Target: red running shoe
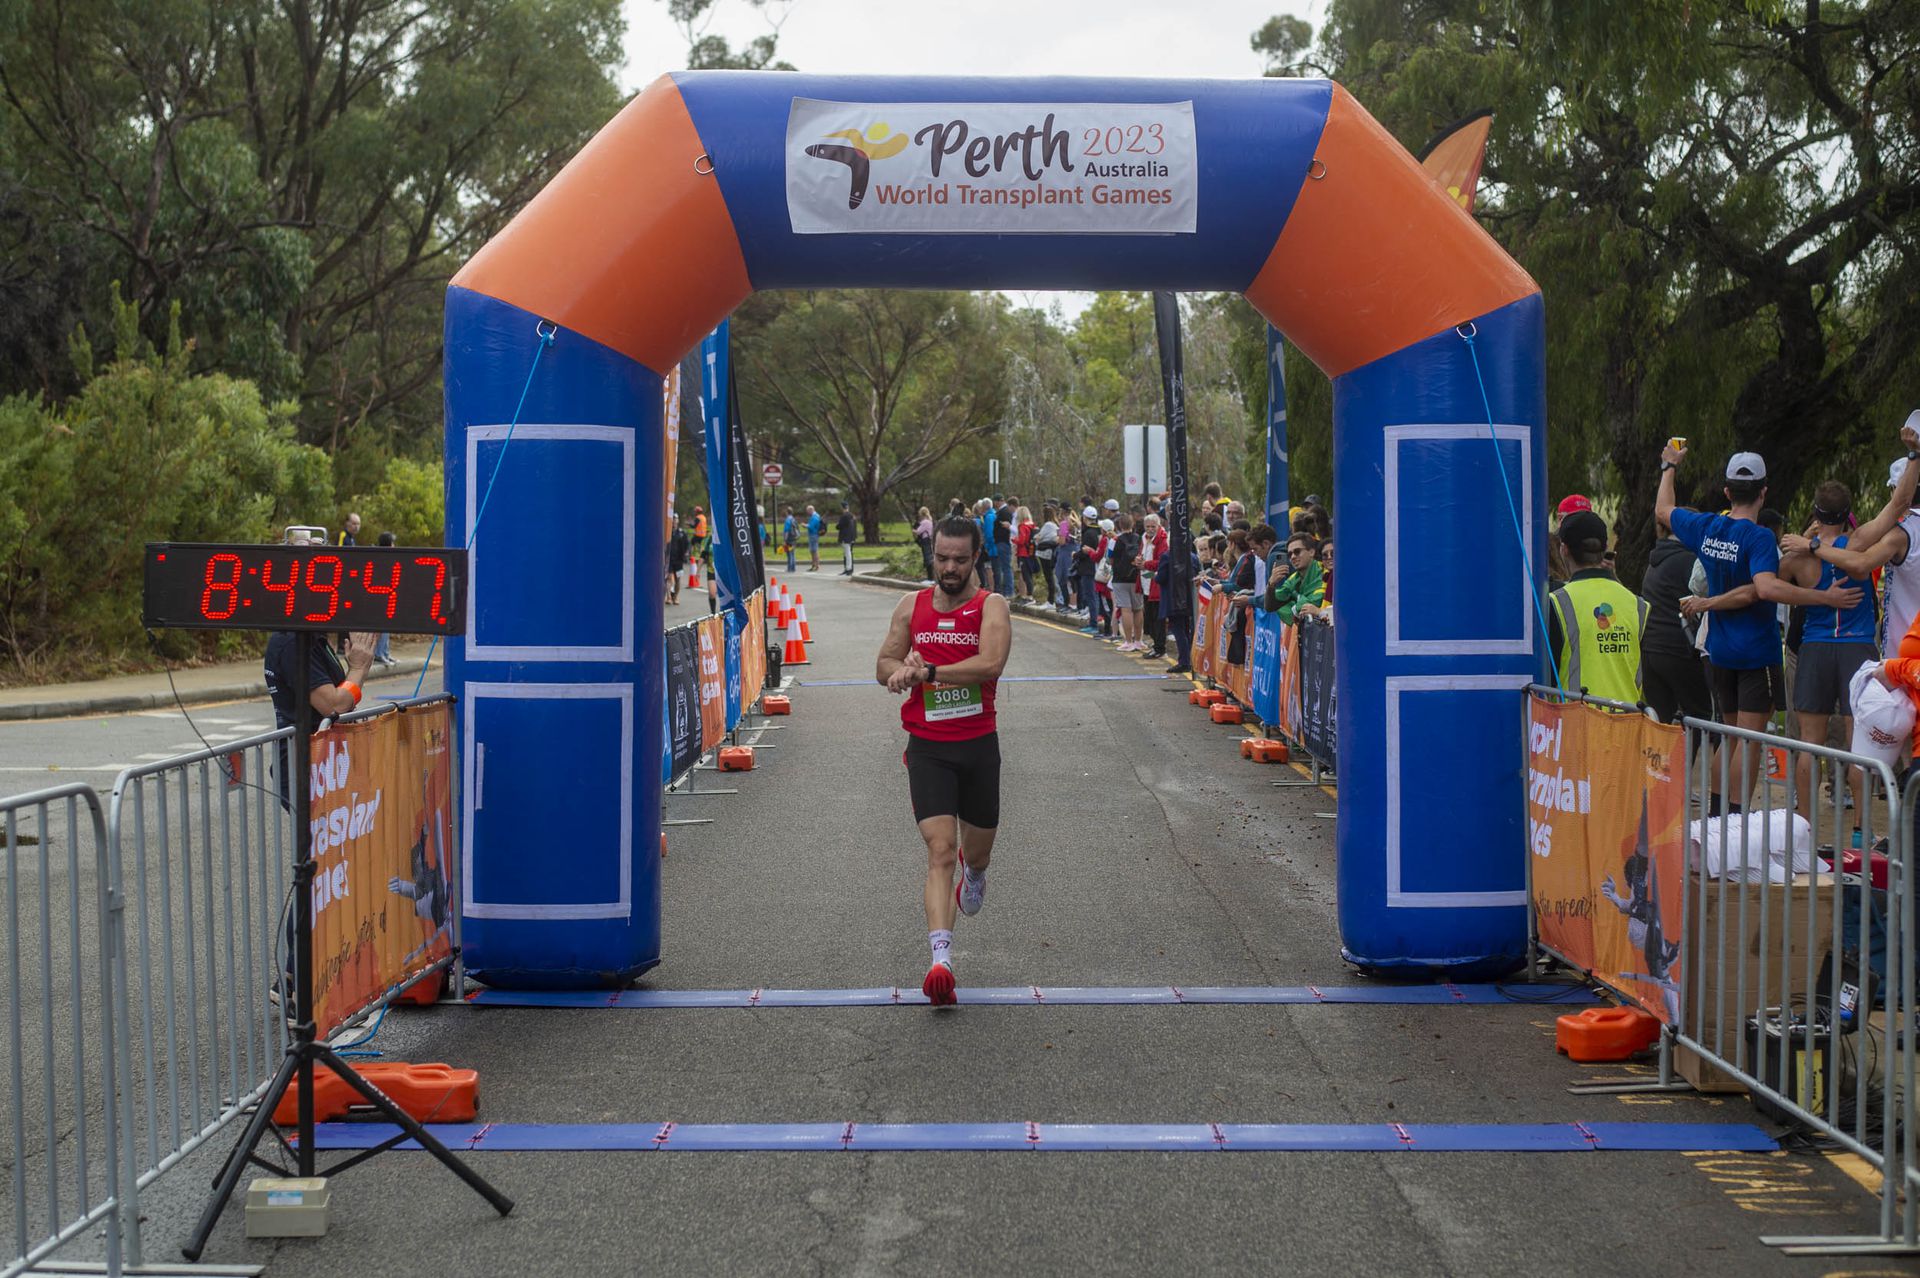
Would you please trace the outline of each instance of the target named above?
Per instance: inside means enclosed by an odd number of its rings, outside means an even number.
[[[944,963],[934,963],[930,967],[923,982],[922,992],[933,1006],[950,1006],[956,1003],[954,974],[950,966]]]

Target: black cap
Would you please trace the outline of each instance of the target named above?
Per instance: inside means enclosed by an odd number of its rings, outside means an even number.
[[[1574,511],[1562,519],[1558,529],[1558,538],[1570,549],[1604,550],[1608,531],[1603,518],[1591,511]]]

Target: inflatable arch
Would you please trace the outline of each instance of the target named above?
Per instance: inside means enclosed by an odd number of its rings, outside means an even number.
[[[1338,559],[1338,912],[1347,957],[1373,969],[1505,967],[1524,951],[1524,766],[1518,689],[1536,673],[1534,622],[1525,585],[1544,535],[1544,325],[1538,287],[1343,88],[1329,82],[849,77],[724,72],[671,74],[642,91],[450,284],[446,320],[448,538],[462,541],[485,505],[473,550],[468,634],[448,649],[447,683],[461,698],[465,941],[469,966],[493,984],[562,987],[625,981],[661,958],[658,762],[662,737],[662,375],[755,289],[815,287],[1240,291],[1334,380]],[[1019,191],[1078,182],[1083,194],[1040,208]],[[912,202],[938,171],[950,195]],[[1531,553],[1509,532],[1509,491]]]

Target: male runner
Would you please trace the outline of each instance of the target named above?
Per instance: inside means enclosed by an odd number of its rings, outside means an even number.
[[[900,600],[877,659],[876,678],[892,692],[906,694],[900,718],[910,737],[904,755],[914,813],[929,856],[923,896],[932,958],[922,989],[935,1007],[956,1002],[951,947],[955,909],[970,916],[980,910],[999,817],[1000,758],[995,715],[997,684],[1011,649],[1010,613],[1005,597],[982,589],[974,576],[983,545],[980,526],[966,516],[950,516],[935,526],[933,544],[934,586]]]

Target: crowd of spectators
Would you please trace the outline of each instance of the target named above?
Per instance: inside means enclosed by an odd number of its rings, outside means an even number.
[[[1036,511],[1017,496],[988,496],[968,505],[955,497],[944,514],[973,518],[981,527],[984,547],[978,570],[982,587],[1083,623],[1079,630],[1122,651],[1172,659],[1171,672],[1190,671],[1191,616],[1168,618],[1161,595],[1171,553],[1166,494],[1121,499],[1083,494],[1077,502],[1048,497]],[[1190,576],[1234,593],[1234,648],[1243,649],[1253,610],[1273,611],[1287,624],[1308,618],[1331,623],[1333,556],[1330,515],[1317,496],[1294,508],[1285,539],[1270,524],[1250,522],[1243,502],[1227,499],[1218,483],[1206,485],[1191,511]],[[926,578],[930,581],[934,517],[930,508],[920,507],[914,531]]]
[[[1549,554],[1545,618],[1553,679],[1561,688],[1645,708],[1667,723],[1691,716],[1761,733],[1779,728],[1802,742],[1849,747],[1852,685],[1864,668],[1890,686],[1910,687],[1920,702],[1920,663],[1902,665],[1903,655],[1920,655],[1920,635],[1912,632],[1920,606],[1920,511],[1913,506],[1920,459],[1920,413],[1915,413],[1900,436],[1905,453],[1889,465],[1886,500],[1875,511],[1856,511],[1853,491],[1837,478],[1815,485],[1803,533],[1790,533],[1770,491],[1765,458],[1743,450],[1715,468],[1719,501],[1708,511],[1679,505],[1677,475],[1692,464],[1683,439],[1663,448],[1654,514],[1657,539],[1636,590],[1618,579],[1614,547],[1618,538],[1585,495],[1571,494],[1558,503]],[[1764,751],[1747,751],[1746,773],[1728,778],[1738,791],[1722,797],[1718,772],[1710,773],[1716,810],[1736,811],[1752,788]],[[1817,788],[1804,757],[1796,797],[1804,816]],[[1864,806],[1859,769],[1851,779],[1857,814]]]

